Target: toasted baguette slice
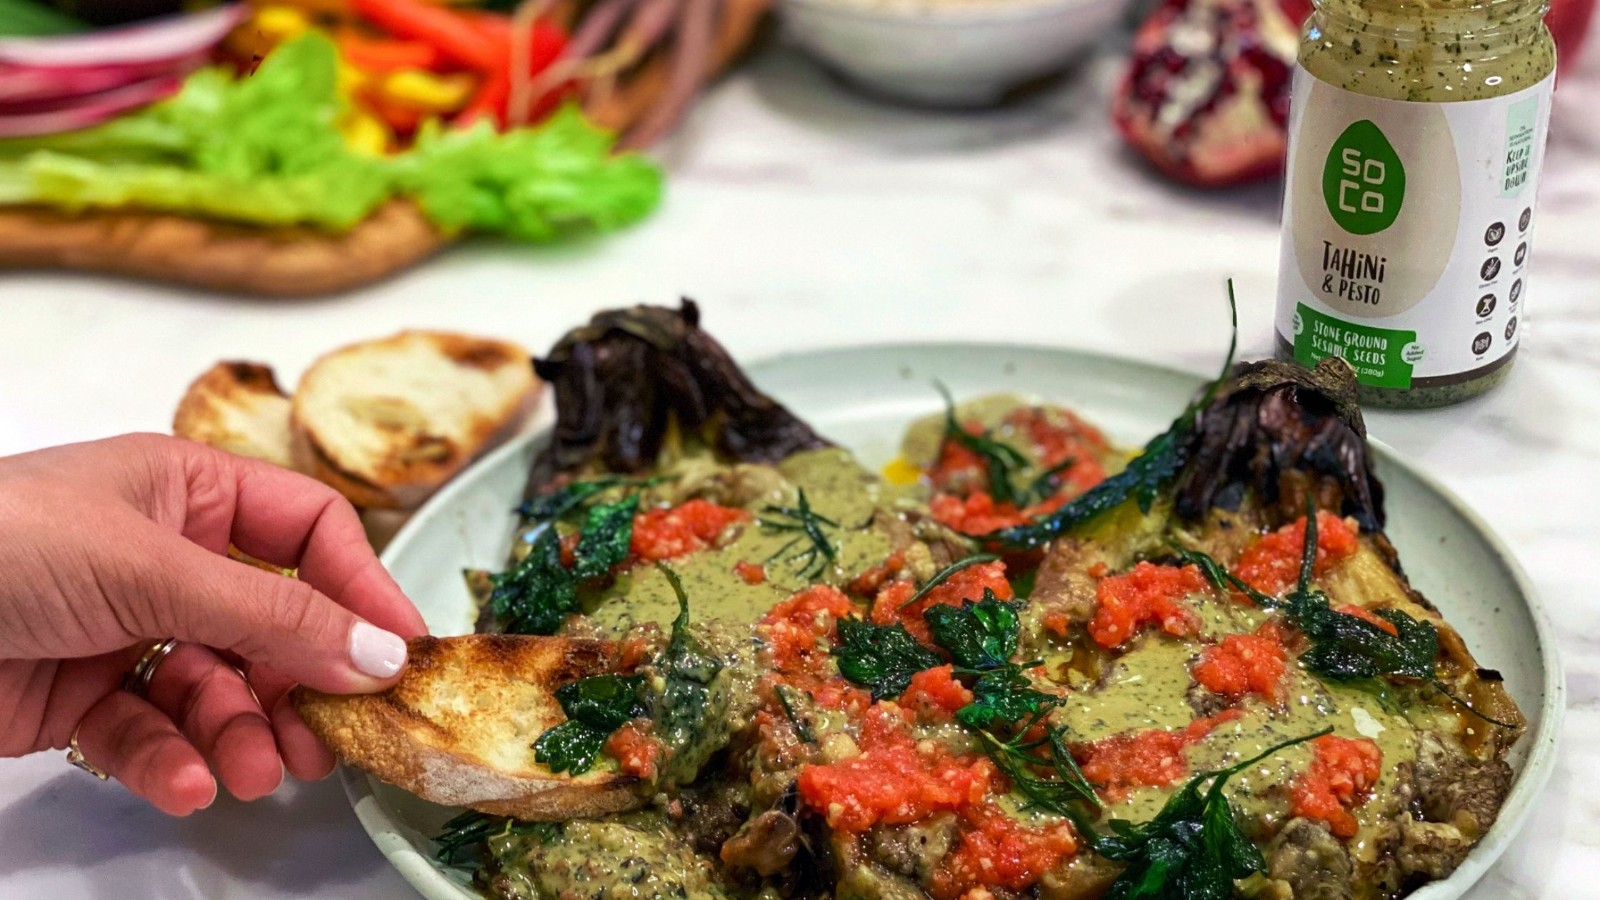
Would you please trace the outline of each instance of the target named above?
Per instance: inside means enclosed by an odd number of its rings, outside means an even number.
[[[379,695],[333,696],[298,688],[293,701],[303,720],[343,761],[432,802],[536,821],[591,817],[641,806],[643,798],[635,794],[636,778],[598,769],[577,777],[554,774],[535,762],[532,745],[545,730],[566,720],[552,692],[574,679],[605,672],[611,662],[611,646],[602,641],[501,635],[474,635],[448,638],[422,637],[409,642],[409,662],[398,684]]]
[[[235,454],[264,460],[285,467],[292,467],[290,419],[291,401],[279,386],[270,366],[244,361],[224,361],[216,364],[192,383],[176,409],[172,427],[175,436],[202,443]]]
[[[303,376],[292,400],[291,422],[295,467],[337,488],[357,506],[380,509],[412,509],[474,458],[517,432],[532,410],[539,390],[527,351],[511,343],[446,333],[415,331],[344,347],[317,360]]]
[[[179,215],[135,210],[93,210],[70,213],[35,207],[0,208],[0,268],[63,268],[131,276],[228,292],[274,296],[308,296],[337,292],[379,281],[431,255],[450,240],[408,202],[392,200],[346,233],[332,234],[311,228],[239,225]]]

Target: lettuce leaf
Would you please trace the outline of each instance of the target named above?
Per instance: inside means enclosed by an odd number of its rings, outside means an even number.
[[[502,233],[527,241],[544,243],[575,229],[615,230],[643,218],[658,204],[661,191],[661,173],[643,158],[630,155],[610,156],[613,137],[589,124],[575,106],[560,109],[540,127],[499,134],[485,121],[468,130],[443,130],[433,125],[424,128],[411,151],[394,158],[401,192],[417,200],[430,220],[447,229],[461,228]]]
[[[574,230],[619,228],[643,217],[660,201],[660,172],[638,156],[611,156],[612,138],[586,122],[576,109],[563,110],[543,126],[500,134],[487,125],[458,132],[427,126],[412,150],[392,157],[371,157],[348,148],[337,126],[345,107],[338,90],[338,52],[326,37],[313,33],[279,46],[249,77],[214,69],[193,73],[175,97],[93,128],[48,137],[0,141],[0,203],[45,205],[70,210],[90,208],[142,208],[262,225],[307,224],[334,231],[348,230],[391,197],[413,197],[433,223],[448,231],[467,230],[499,233],[530,241],[549,241]]]

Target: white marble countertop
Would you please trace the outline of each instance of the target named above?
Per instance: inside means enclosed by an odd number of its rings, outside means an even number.
[[[38,274],[0,279],[0,454],[132,430],[164,430],[187,381],[221,357],[272,362],[287,385],[319,352],[404,327],[440,327],[510,337],[538,349],[600,307],[694,295],[709,327],[741,358],[838,343],[971,337],[1089,348],[1210,372],[1226,342],[1223,278],[1237,279],[1244,352],[1268,354],[1277,256],[1277,187],[1198,195],[1157,182],[1118,148],[1103,111],[1114,70],[1106,60],[1008,110],[966,115],[909,111],[856,97],[781,45],[717,88],[663,155],[672,177],[666,206],[642,228],[585,246],[533,251],[488,243],[463,246],[393,283],[337,299],[284,303],[219,298],[98,279]],[[1600,222],[1600,46],[1562,87],[1541,197],[1528,332],[1516,371],[1490,396],[1441,412],[1370,414],[1371,432],[1422,464],[1496,526],[1530,573],[1556,624],[1572,690],[1559,764],[1541,806],[1503,859],[1469,896],[1476,900],[1593,896],[1600,868],[1600,646]],[[225,800],[187,820],[170,820],[112,786],[98,784],[51,753],[0,763],[0,896],[26,898],[407,897],[410,891],[363,834],[335,781],[291,786],[251,806]]]

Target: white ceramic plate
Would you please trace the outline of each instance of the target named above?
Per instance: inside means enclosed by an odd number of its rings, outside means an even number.
[[[748,368],[757,383],[828,437],[851,448],[874,468],[892,458],[906,423],[940,407],[931,379],[943,380],[958,397],[1005,391],[1061,402],[1085,414],[1121,443],[1135,445],[1167,426],[1201,381],[1192,375],[1124,360],[1064,350],[1004,345],[921,344],[849,348],[775,358]],[[1463,634],[1479,661],[1504,673],[1507,687],[1529,719],[1529,729],[1510,759],[1518,777],[1496,825],[1453,876],[1412,894],[1418,900],[1447,900],[1461,896],[1500,855],[1528,813],[1550,774],[1563,706],[1563,683],[1548,623],[1524,574],[1497,536],[1445,488],[1377,445],[1377,469],[1386,486],[1390,534],[1413,582]],[[424,506],[390,544],[382,558],[438,636],[470,632],[474,612],[460,574],[464,567],[500,568],[507,557],[514,525],[512,510],[520,498],[529,464],[547,430],[543,428],[481,460]],[[346,788],[363,826],[404,877],[431,900],[478,897],[459,872],[443,872],[433,864],[430,838],[455,811],[434,806],[357,771],[345,770]]]

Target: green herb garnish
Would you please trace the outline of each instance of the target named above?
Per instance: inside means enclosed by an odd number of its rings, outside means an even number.
[[[956,712],[957,721],[977,729],[1035,718],[1060,703],[1058,698],[1035,689],[1024,672],[1029,665],[1010,661],[1018,649],[1020,627],[1019,604],[1001,601],[987,588],[979,602],[963,601],[960,606],[938,605],[923,611],[934,642],[947,651],[954,661],[954,674],[971,679],[974,700]]]
[[[990,590],[986,590],[979,602],[965,601],[959,606],[941,604],[925,609],[924,615],[934,642],[949,652],[956,666],[975,671],[985,671],[1007,666],[1017,649],[1020,622],[1017,605],[1000,600]]]
[[[1210,403],[1231,371],[1237,347],[1237,311],[1231,278],[1227,284],[1232,326],[1232,336],[1221,374],[1171,424],[1168,429],[1150,440],[1123,471],[1106,479],[1047,516],[1033,521],[973,537],[981,541],[1012,549],[1027,550],[1039,549],[1055,539],[1130,501],[1135,502],[1142,513],[1147,513],[1187,460],[1185,442],[1194,428],[1200,411]]]
[[[1068,817],[1079,831],[1089,835],[1093,834],[1077,804],[1083,804],[1097,810],[1100,805],[1092,784],[1086,778],[1065,744],[1065,727],[1049,729],[1044,738],[1027,740],[1019,736],[1003,741],[987,730],[975,729],[987,753],[1012,784],[1012,788],[1027,800],[1027,807],[1041,809]],[[1019,730],[1019,735],[1031,730],[1033,721]],[[1045,747],[1046,757],[1042,758],[1035,752]]]
[[[581,581],[604,576],[626,559],[630,550],[634,518],[640,500],[636,494],[616,503],[595,505],[589,509],[575,549],[574,575]]]
[[[972,687],[974,700],[956,712],[956,718],[963,724],[976,729],[990,728],[997,724],[1013,723],[1039,716],[1060,704],[1061,699],[1033,688],[1021,666],[1009,665],[978,676]]]
[[[804,490],[797,491],[797,504],[792,507],[769,505],[765,507],[763,516],[758,517],[758,524],[771,533],[793,532],[797,535],[768,557],[768,562],[783,557],[799,544],[801,549],[785,558],[799,563],[798,572],[808,579],[816,577],[837,561],[837,548],[825,529],[839,529],[839,524],[834,520],[816,513],[810,506]]]
[[[630,488],[645,489],[669,480],[671,476],[658,476],[646,479],[638,479],[621,476],[606,476],[592,480],[572,482],[552,492],[532,497],[517,507],[516,511],[525,525],[540,524],[559,520],[583,505],[592,498],[614,488]]]
[[[597,504],[589,509],[575,552],[575,563],[570,570],[563,564],[560,537],[553,525],[545,525],[534,538],[528,554],[508,571],[488,576],[492,587],[488,602],[507,633],[549,635],[560,629],[568,615],[578,610],[578,589],[580,582],[604,576],[627,557],[638,499],[637,494],[614,504]]]
[[[555,696],[569,720],[545,731],[534,744],[535,759],[557,773],[583,774],[591,768],[609,736],[627,722],[646,713],[639,696],[645,677],[607,674],[580,679],[556,689]]]
[[[1233,809],[1222,791],[1230,777],[1285,749],[1332,732],[1328,729],[1285,741],[1225,769],[1199,773],[1172,795],[1154,818],[1139,826],[1120,819],[1109,822],[1110,834],[1101,834],[1078,825],[1097,854],[1128,865],[1106,893],[1107,900],[1230,900],[1234,895],[1234,881],[1267,869],[1260,850],[1239,828]]]
[[[578,609],[577,578],[563,565],[560,539],[554,528],[546,527],[533,539],[529,552],[508,571],[488,576],[492,588],[488,600],[491,610],[507,633],[546,635],[554,634],[563,624],[567,616]]]
[[[658,562],[657,567],[670,584],[679,601],[679,612],[673,623],[668,645],[655,663],[665,680],[662,692],[653,710],[656,733],[665,745],[669,766],[687,776],[692,776],[703,760],[691,750],[710,722],[723,712],[713,704],[713,683],[723,668],[723,662],[690,633],[689,599],[679,576],[670,568]]]
[[[1378,609],[1373,613],[1395,627],[1395,635],[1363,618],[1334,610],[1327,595],[1313,585],[1318,529],[1315,505],[1308,500],[1305,533],[1296,586],[1280,600],[1255,589],[1204,553],[1174,545],[1173,549],[1182,560],[1195,565],[1217,590],[1242,592],[1261,608],[1283,611],[1287,620],[1305,634],[1311,646],[1298,657],[1307,670],[1326,680],[1360,686],[1385,678],[1414,678],[1425,682],[1476,717],[1500,727],[1515,727],[1485,715],[1447,689],[1438,676],[1436,662],[1440,646],[1437,630],[1431,623],[1420,621],[1398,609]]]
[[[853,683],[870,689],[874,701],[897,696],[905,691],[915,673],[941,665],[942,661],[937,653],[923,646],[901,624],[881,625],[855,618],[845,618],[837,621],[838,641],[832,649],[842,675]]]
[[[561,825],[550,822],[525,822],[475,811],[467,811],[451,819],[442,826],[443,830],[435,839],[437,860],[446,866],[459,867],[475,864],[471,852],[491,838],[503,835],[532,836],[544,844],[560,835]]]
[[[975,434],[965,429],[956,418],[954,401],[947,387],[936,380],[933,384],[945,400],[945,440],[953,442],[978,456],[985,468],[990,494],[997,502],[1014,504],[1019,507],[1028,505],[1028,490],[1019,490],[1014,481],[1030,464],[1028,458],[1015,448],[994,438],[987,432]]]

